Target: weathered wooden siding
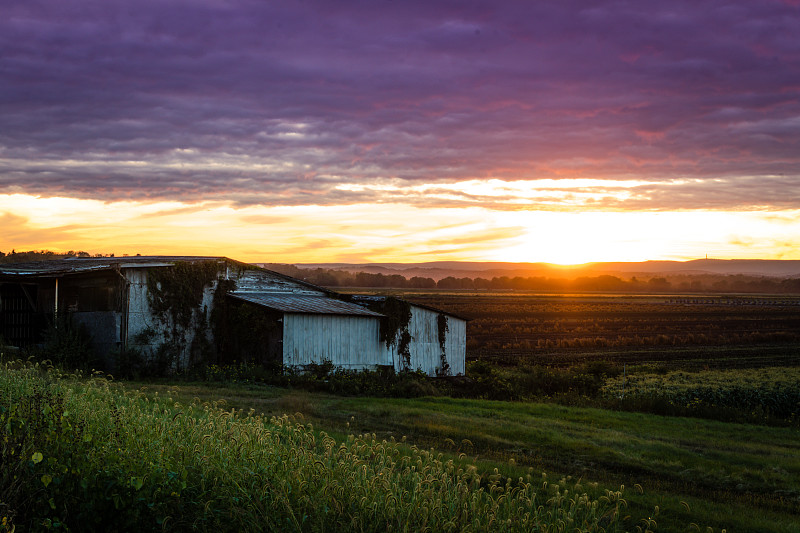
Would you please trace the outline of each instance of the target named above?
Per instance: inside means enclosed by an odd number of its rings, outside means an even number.
[[[125,339],[129,345],[135,340],[139,340],[143,333],[151,329],[158,330],[157,325],[150,309],[148,298],[147,276],[148,268],[132,268],[125,270],[124,274],[129,283],[128,294],[127,338]],[[153,339],[152,343],[141,346],[148,350],[154,349],[158,343],[163,342],[163,339]]]
[[[445,344],[447,360],[450,366],[450,371],[451,375],[465,375],[466,332],[466,320],[448,316],[448,331]]]
[[[421,370],[430,375],[436,375],[438,370],[442,369],[442,352],[439,340],[438,330],[440,313],[429,309],[411,305],[411,319],[408,326],[408,331],[412,339],[409,347],[410,357],[409,370]],[[450,316],[446,314],[448,321],[448,331],[445,337],[445,356],[450,368],[450,375],[463,374],[465,370],[466,332],[466,321]],[[397,341],[388,351],[397,372],[406,369],[402,354],[398,354],[400,332]]]
[[[435,374],[436,369],[441,366],[441,351],[438,340],[438,313],[411,305],[411,319],[408,327],[412,340],[410,347],[411,369],[421,369],[429,374]]]
[[[331,361],[335,366],[350,370],[373,368],[378,365],[391,365],[392,362],[383,344],[379,340],[379,319],[373,317],[301,314],[284,314],[283,343],[284,364],[288,366],[302,366],[313,362],[320,363],[327,360]]]

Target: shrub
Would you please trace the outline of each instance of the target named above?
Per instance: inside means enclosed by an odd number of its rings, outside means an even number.
[[[40,361],[48,360],[54,365],[68,371],[78,370],[83,372],[87,372],[99,366],[100,362],[95,353],[91,343],[91,337],[83,324],[76,323],[70,315],[61,315],[52,322],[45,331],[43,345],[31,348],[29,352],[32,357]]]
[[[730,421],[745,421],[757,423],[797,425],[800,421],[800,370],[793,367],[775,367],[771,368],[724,370],[693,372],[677,371],[656,373],[650,372],[631,374],[609,379],[602,389],[602,400],[606,406],[619,409],[643,411],[676,416],[693,416]]]

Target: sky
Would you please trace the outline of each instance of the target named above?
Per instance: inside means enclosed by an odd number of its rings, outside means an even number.
[[[237,0],[6,0],[0,18],[0,251],[39,249],[125,254],[222,255],[250,262],[407,262],[463,260],[571,263],[712,258],[800,259],[800,0],[682,1],[488,1],[374,0],[369,1]]]

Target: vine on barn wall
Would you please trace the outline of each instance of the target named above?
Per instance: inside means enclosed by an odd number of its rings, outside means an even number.
[[[232,279],[218,279],[213,298],[213,305],[210,318],[210,323],[211,329],[216,345],[216,354],[218,355],[225,352],[230,339],[230,323],[231,307],[227,297],[228,294],[236,290],[237,286],[236,281]]]
[[[410,345],[412,338],[406,327],[400,335],[400,338],[398,342],[398,352],[402,358],[404,363],[404,369],[411,369],[411,364]]]
[[[212,286],[217,279],[220,268],[219,262],[212,260],[196,262],[178,261],[171,267],[153,269],[148,274],[147,280],[149,305],[155,317],[166,326],[170,326],[166,333],[166,341],[157,349],[157,356],[179,362],[180,354],[186,347],[188,330],[194,331],[190,354],[192,358],[207,357],[211,349],[208,333],[207,309],[202,305],[205,288]]]
[[[189,328],[195,316],[196,311],[202,303],[205,288],[209,286],[216,280],[220,265],[215,261],[209,260],[197,262],[177,262],[171,267],[153,269],[148,274],[148,299],[153,313],[165,323],[170,321],[174,327]]]
[[[412,316],[410,303],[394,297],[387,297],[379,301],[372,301],[367,303],[368,308],[385,316],[380,321],[380,339],[390,350],[396,343],[398,352],[402,358],[405,368],[411,368],[410,344],[413,339],[409,331],[409,326]]]
[[[437,327],[438,339],[441,352],[441,368],[437,370],[437,375],[446,376],[450,375],[450,366],[446,356],[446,340],[449,329],[448,317],[442,313],[439,313],[437,317]]]

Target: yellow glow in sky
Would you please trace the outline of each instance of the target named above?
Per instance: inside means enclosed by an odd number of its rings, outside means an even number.
[[[728,258],[800,259],[800,211],[769,212],[685,211],[636,212],[610,211],[496,211],[481,207],[459,208],[429,208],[395,204],[362,204],[341,206],[255,207],[236,208],[217,202],[191,204],[176,202],[110,202],[63,198],[41,198],[18,194],[0,196],[0,251],[42,249],[58,251],[83,250],[91,253],[191,255],[222,255],[249,262],[417,262],[443,260],[473,260],[573,264],[604,261],[685,260],[705,257]]]
[[[785,213],[782,217],[756,212],[547,212],[507,213],[509,219],[518,220],[521,216],[525,219],[526,241],[502,251],[513,261],[543,261],[562,264],[614,261],[641,261],[658,259],[681,260],[701,258],[707,255],[712,258],[749,258],[800,259],[797,246],[800,242],[800,212]]]
[[[618,202],[629,200],[634,196],[636,188],[651,185],[666,187],[686,184],[688,180],[678,180],[655,182],[639,180],[606,180],[581,178],[575,179],[501,180],[497,179],[481,180],[467,180],[453,183],[409,185],[399,180],[385,180],[381,182],[366,184],[343,184],[336,186],[337,190],[352,192],[369,192],[377,196],[398,195],[407,198],[424,198],[430,203],[440,200],[456,200],[466,202],[501,201],[506,208],[519,206],[528,207],[536,205],[555,210],[572,209],[592,202],[612,200]]]

